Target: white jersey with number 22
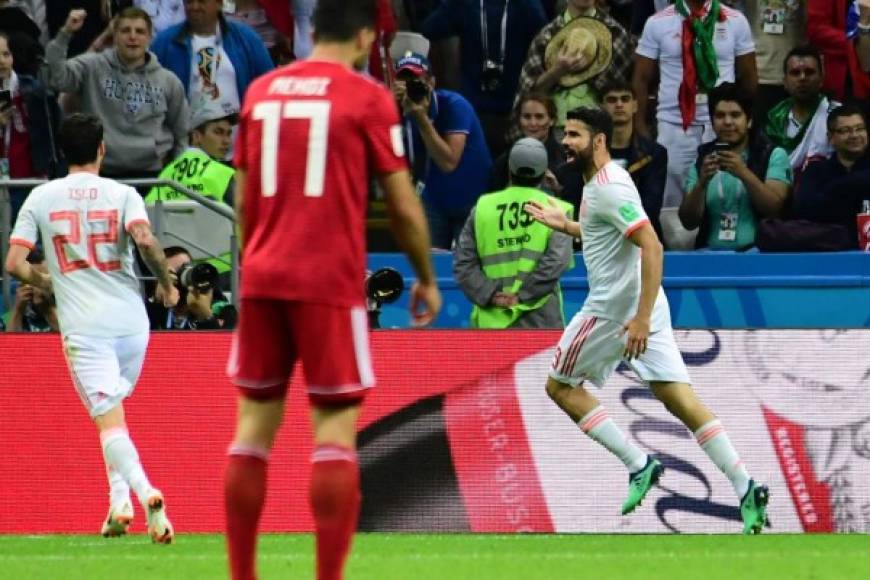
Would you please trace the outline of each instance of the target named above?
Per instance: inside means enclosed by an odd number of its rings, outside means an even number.
[[[128,232],[136,222],[149,223],[141,196],[132,188],[87,172],[76,172],[33,189],[22,207],[12,234],[11,243],[33,248],[41,237],[56,299],[61,334],[106,337],[122,337],[148,331],[148,319],[133,267],[133,241]]]

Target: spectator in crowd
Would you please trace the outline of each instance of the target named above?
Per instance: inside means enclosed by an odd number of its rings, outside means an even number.
[[[178,288],[181,296],[177,305],[170,308],[164,307],[163,302],[154,296],[145,302],[151,330],[229,330],[235,327],[238,317],[238,311],[229,301],[219,287],[216,271],[210,287],[182,287],[177,275],[182,268],[192,264],[192,258],[185,248],[178,246],[172,246],[164,249],[167,265],[174,277],[175,284]]]
[[[726,83],[713,89],[709,96],[709,109],[717,141],[699,146],[696,163],[689,169],[686,185],[687,193],[679,209],[679,218],[687,229],[700,228],[695,247],[719,250],[746,250],[755,244],[757,225],[760,218],[778,216],[788,195],[793,178],[787,153],[782,148],[776,147],[760,132],[752,130],[753,105],[751,99],[736,84]]]
[[[45,87],[39,79],[16,71],[16,61],[10,46],[10,39],[4,32],[0,32],[0,178],[57,177],[62,170],[61,155],[56,139],[56,133],[61,121],[61,113],[55,97]],[[11,194],[13,220],[27,194],[26,190],[12,189]]]
[[[7,332],[58,332],[58,325],[56,307],[53,295],[43,289],[27,284],[19,284],[16,291],[15,303],[5,318]],[[26,259],[32,266],[36,270],[47,274],[48,270],[45,264],[45,257],[41,251],[33,249]]]
[[[519,106],[520,112],[518,121],[520,130],[523,136],[537,139],[543,143],[547,152],[548,162],[548,167],[540,187],[550,193],[558,194],[561,188],[555,177],[555,171],[565,163],[565,151],[554,135],[553,128],[556,116],[556,107],[554,102],[550,97],[539,94],[529,94],[521,97]],[[490,175],[487,191],[498,191],[507,187],[509,183],[509,152],[505,152],[494,160]]]
[[[611,144],[611,157],[628,171],[639,193],[643,208],[660,240],[663,236],[660,221],[660,215],[667,176],[667,150],[653,140],[638,134],[634,129],[634,116],[637,110],[637,102],[631,85],[627,81],[606,86],[602,93],[602,109],[608,113],[613,121],[613,132]]]
[[[37,21],[32,8],[28,3],[11,0],[0,0],[0,32],[4,32],[9,35],[20,34],[26,35],[39,41],[43,34],[42,29]],[[45,15],[43,9],[41,16],[44,21]]]
[[[860,37],[870,35],[870,6],[865,2],[858,3],[853,0],[807,0],[807,25],[806,32],[809,42],[821,50],[824,60],[825,77],[824,90],[835,99],[842,102],[849,96],[864,98],[870,97],[870,76],[862,70],[856,51],[856,42],[864,43],[868,41]]]
[[[491,153],[495,156],[500,155],[506,150],[505,136],[517,91],[520,73],[531,42],[547,22],[540,0],[516,0],[509,2],[502,0],[446,0],[423,22],[422,32],[428,39],[435,41],[458,36],[460,44],[461,93],[472,103],[481,121]]]
[[[158,178],[175,181],[202,195],[231,207],[233,206],[235,169],[224,161],[231,147],[233,130],[237,120],[237,115],[225,115],[222,109],[203,108],[193,111],[190,124],[193,128],[190,135],[190,147],[162,171]],[[146,205],[152,205],[158,201],[186,200],[187,196],[170,187],[154,186],[145,198]],[[222,276],[228,274],[231,269],[231,256],[228,251],[221,255],[206,261],[214,266]]]
[[[694,161],[698,147],[713,138],[707,106],[708,95],[715,86],[724,82],[736,82],[746,97],[754,97],[757,85],[757,76],[754,44],[749,25],[742,13],[721,4],[719,0],[677,0],[676,4],[657,13],[647,21],[637,48],[633,81],[638,107],[634,128],[643,137],[652,137],[647,114],[649,90],[655,79],[659,78],[657,121],[657,141],[668,150],[668,176],[663,204],[665,209],[679,207],[685,193],[682,186],[687,171]],[[692,246],[693,235],[682,228],[671,210],[661,216],[665,245],[672,249],[687,249]],[[684,51],[683,47],[695,47],[691,52]]]
[[[556,232],[532,219],[524,210],[526,202],[534,200],[546,205],[549,196],[539,189],[548,167],[547,149],[539,139],[522,138],[513,145],[509,154],[510,186],[506,189],[481,196],[465,223],[454,253],[454,275],[459,286],[473,305],[470,324],[472,328],[564,328],[560,277],[572,264],[572,238],[562,232]],[[561,200],[560,205],[566,214],[573,214],[573,206]]]
[[[866,117],[861,108],[854,105],[845,105],[834,109],[827,117],[828,136],[834,153],[827,159],[817,159],[808,164],[796,186],[791,207],[790,218],[809,220],[815,222],[841,225],[846,231],[847,247],[855,248],[857,243],[856,214],[860,213],[864,200],[870,199],[870,156],[868,152],[868,134]]]
[[[290,2],[286,0],[236,0],[231,4],[225,4],[223,10],[228,21],[246,24],[256,32],[268,51],[275,65],[281,65],[289,63],[293,58],[293,31],[294,25]]]
[[[604,9],[597,7],[595,0],[568,0],[566,10],[543,28],[533,41],[521,73],[519,84],[519,93],[538,92],[551,95],[556,103],[558,114],[556,124],[560,135],[565,123],[567,111],[584,106],[599,106],[601,88],[613,82],[627,80],[631,64],[631,44],[627,32]],[[519,137],[518,132],[514,129],[509,137],[513,139]]]
[[[74,10],[69,13],[66,24],[46,48],[45,74],[52,89],[74,93],[80,98],[82,111],[96,115],[103,121],[107,150],[102,169],[102,175],[117,177],[140,177],[157,175],[168,159],[180,153],[187,145],[188,109],[181,82],[161,66],[154,54],[148,52],[148,43],[151,37],[151,24],[149,16],[139,8],[128,8],[121,11],[114,23],[114,48],[100,53],[87,53],[71,59],[65,58],[69,41],[81,27],[85,18],[84,10]]]
[[[255,78],[274,68],[271,57],[255,31],[245,24],[227,21],[222,13],[222,0],[184,0],[185,21],[163,31],[153,40],[151,48],[161,63],[179,78],[192,108],[211,106],[222,107],[227,114],[239,111],[246,89]]]
[[[470,103],[458,93],[435,88],[435,80],[432,75],[428,59],[419,54],[412,53],[405,56],[396,63],[396,81],[392,90],[402,109],[405,129],[406,150],[414,172],[418,188],[422,188],[422,197],[434,248],[449,250],[464,224],[469,212],[486,188],[492,163],[480,123]]]
[[[857,33],[856,50],[859,63],[861,70],[865,73],[870,73],[870,0],[857,0],[859,15],[859,19],[856,28]]]
[[[828,99],[821,91],[824,78],[822,58],[818,50],[811,46],[801,46],[791,50],[783,62],[784,84],[788,97],[770,110],[764,130],[766,134],[776,146],[781,147],[789,153],[791,165],[795,176],[799,175],[808,159],[816,157],[827,157],[831,152],[827,128],[828,112],[840,104]]]
[[[806,26],[805,1],[799,0],[782,0],[776,3],[765,0],[746,0],[744,12],[750,25],[756,47],[756,61],[759,83],[757,96],[755,117],[760,120],[765,119],[768,111],[775,105],[787,97],[781,72],[781,66],[790,50],[804,42]]]

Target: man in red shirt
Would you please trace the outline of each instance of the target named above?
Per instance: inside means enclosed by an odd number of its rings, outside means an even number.
[[[383,87],[353,70],[365,65],[376,34],[376,0],[320,0],[314,13],[315,45],[311,58],[268,73],[250,85],[242,108],[236,147],[237,187],[236,204],[244,245],[240,319],[227,370],[241,390],[238,422],[225,477],[225,501],[230,568],[234,580],[255,578],[256,529],[265,496],[267,459],[283,415],[286,386],[295,361],[300,358],[308,384],[314,439],[309,497],[317,535],[317,579],[340,580],[357,519],[360,499],[355,427],[362,400],[374,381],[369,357],[367,317],[363,289],[366,262],[365,219],[369,180],[374,175],[384,191],[394,233],[406,251],[419,279],[410,290],[413,323],[424,326],[433,320],[442,304],[429,257],[429,235],[421,206],[413,190],[405,161],[398,112],[391,94]]]

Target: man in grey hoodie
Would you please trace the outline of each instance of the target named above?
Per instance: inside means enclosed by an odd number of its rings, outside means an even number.
[[[67,60],[67,52],[70,39],[84,24],[86,10],[76,9],[70,11],[65,24],[54,39],[47,45],[43,74],[48,85],[55,90],[73,93],[79,97],[82,112],[95,114],[103,121],[107,153],[101,173],[111,177],[155,177],[167,162],[182,152],[187,145],[189,111],[182,84],[174,74],[161,66],[157,58],[148,49],[152,34],[152,24],[149,15],[139,8],[131,7],[120,12],[113,25],[114,47],[100,53],[86,53]]]

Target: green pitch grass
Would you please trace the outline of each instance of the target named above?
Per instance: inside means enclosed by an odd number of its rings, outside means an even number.
[[[868,578],[870,567],[870,539],[866,536],[765,535],[752,537],[725,536],[471,535],[359,534],[347,571],[346,580],[510,580],[591,578],[613,580],[733,580],[741,577],[762,580],[853,580]],[[18,580],[218,579],[227,577],[222,535],[181,535],[172,546],[154,546],[141,534],[118,539],[106,539],[96,536],[0,536],[0,576]],[[309,535],[263,535],[260,544],[260,580],[284,578],[304,579],[313,577],[313,538]]]

